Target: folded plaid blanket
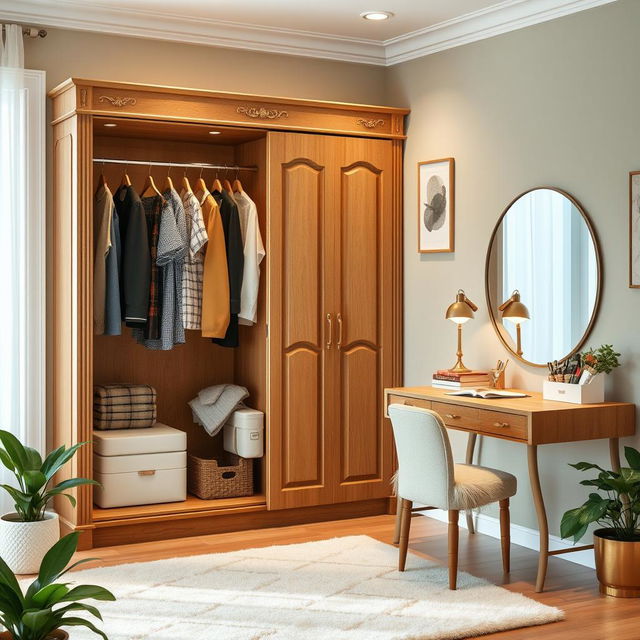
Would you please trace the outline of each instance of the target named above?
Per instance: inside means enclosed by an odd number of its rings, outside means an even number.
[[[123,384],[94,385],[94,428],[100,430],[108,430],[152,427],[156,422],[157,415],[156,402],[156,390],[148,385]]]

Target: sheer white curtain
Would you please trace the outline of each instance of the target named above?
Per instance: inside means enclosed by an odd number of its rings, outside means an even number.
[[[14,433],[22,442],[44,452],[46,440],[45,425],[45,278],[44,139],[45,99],[44,72],[24,69],[22,27],[6,24],[0,34],[0,222],[0,299],[2,306],[0,313],[0,428]],[[10,510],[11,504],[3,492],[0,496],[0,514]],[[10,476],[0,467],[0,483],[9,482]]]

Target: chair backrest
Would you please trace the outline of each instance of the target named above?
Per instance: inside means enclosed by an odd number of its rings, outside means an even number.
[[[388,409],[393,429],[399,464],[397,479],[399,497],[426,505],[447,510],[453,499],[454,475],[453,460],[449,441],[445,426],[438,414],[430,410],[398,404],[391,404]]]

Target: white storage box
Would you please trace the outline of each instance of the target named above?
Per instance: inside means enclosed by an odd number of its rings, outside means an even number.
[[[587,404],[600,403],[604,402],[605,392],[605,374],[597,374],[592,380],[590,384],[581,385],[577,384],[563,383],[545,380],[543,383],[543,399],[579,404]]]
[[[161,424],[157,424],[152,428],[115,431],[94,431],[94,479],[102,485],[94,487],[94,501],[100,508],[107,508],[184,501],[186,497],[186,433]]]
[[[259,458],[263,456],[264,446],[264,414],[259,410],[245,408],[234,411],[224,427],[224,450],[244,458]]]

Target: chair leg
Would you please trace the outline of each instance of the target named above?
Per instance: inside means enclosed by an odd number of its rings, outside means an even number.
[[[456,589],[457,581],[458,555],[458,550],[459,530],[458,528],[459,510],[449,510],[448,541],[448,556],[449,578],[449,587],[452,591]]]
[[[399,571],[405,571],[406,558],[408,549],[408,544],[411,519],[412,501],[402,499],[401,524],[399,547]]]
[[[401,523],[402,505],[402,499],[398,495],[397,500],[397,509],[395,523],[394,535],[393,540],[393,544],[398,544],[400,540]]]
[[[500,513],[500,524],[501,542],[503,569],[504,573],[510,573],[510,523],[509,498],[507,498],[499,501]]]

